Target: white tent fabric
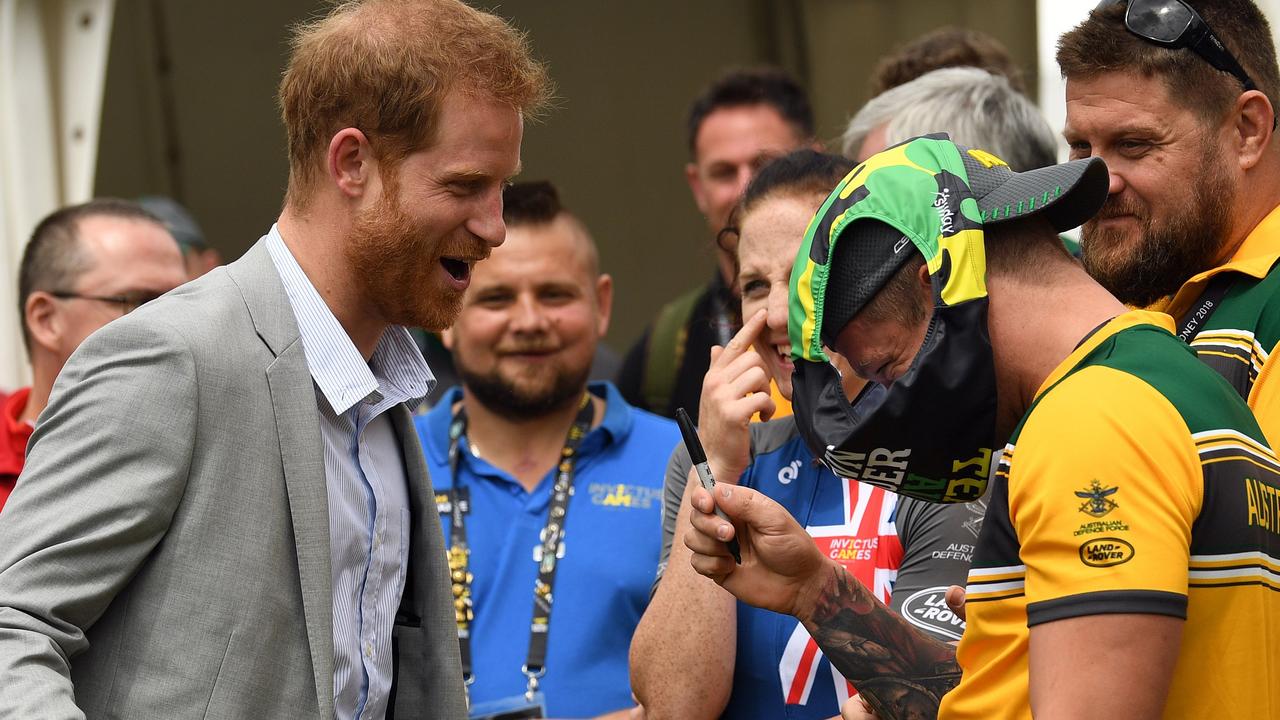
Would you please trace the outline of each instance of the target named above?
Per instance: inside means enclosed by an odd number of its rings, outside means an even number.
[[[84,201],[92,197],[106,63],[115,0],[0,0],[0,256],[4,270],[0,277],[0,388],[11,389],[29,380],[16,305],[18,264],[30,231],[39,219],[60,205]]]
[[[1098,4],[1098,0],[1037,0],[1037,39],[1039,104],[1054,132],[1060,132],[1065,124],[1065,84],[1060,76],[1055,57],[1059,37],[1085,19],[1090,11]],[[1280,0],[1253,0],[1266,15],[1271,25],[1273,37],[1280,31]],[[1060,159],[1066,160],[1067,147],[1060,137]]]

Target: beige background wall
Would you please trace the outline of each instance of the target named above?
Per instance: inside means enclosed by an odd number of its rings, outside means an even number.
[[[618,297],[610,343],[624,351],[661,303],[684,288],[703,282],[712,272],[710,240],[688,194],[681,172],[687,158],[683,125],[686,105],[723,66],[764,62],[780,63],[802,78],[813,93],[822,138],[836,138],[848,116],[866,99],[867,73],[881,54],[927,30],[950,23],[988,31],[1007,45],[1035,85],[1035,3],[1016,0],[478,0],[529,32],[537,54],[548,63],[559,88],[559,109],[526,132],[524,177],[554,179],[567,202],[598,236],[604,267],[616,277]],[[174,194],[194,211],[213,244],[234,259],[266,230],[278,210],[287,173],[282,134],[276,115],[273,92],[287,52],[287,27],[324,7],[313,0],[186,2],[163,0],[119,0],[110,54],[96,185],[97,194],[130,197],[146,193]]]

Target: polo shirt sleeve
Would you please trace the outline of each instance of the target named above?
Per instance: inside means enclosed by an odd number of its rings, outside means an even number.
[[[1273,447],[1280,442],[1280,376],[1280,358],[1276,354],[1280,349],[1280,342],[1274,341],[1264,346],[1268,350],[1268,354],[1250,390],[1247,402],[1267,440]],[[1264,319],[1271,321],[1263,324],[1256,335],[1256,340],[1263,342],[1280,336],[1280,299],[1273,299],[1264,312]],[[1256,352],[1252,359],[1256,364],[1259,360]]]
[[[1275,445],[1280,439],[1280,378],[1275,377],[1280,374],[1280,361],[1276,360],[1275,352],[1280,351],[1280,343],[1271,348],[1271,354],[1251,389],[1248,402],[1263,433],[1270,444]]]
[[[1132,375],[1103,365],[1083,369],[1048,391],[1032,409],[1010,459],[1009,512],[1026,568],[1025,585],[1028,626],[1073,617],[1112,613],[1150,613],[1185,618],[1191,531],[1203,498],[1203,474],[1190,432],[1175,407],[1153,387]]]
[[[664,482],[662,518],[662,540],[656,576],[650,590],[650,598],[655,593],[667,566],[672,547],[676,524],[687,482],[689,472],[693,467],[687,450],[681,441],[674,449],[668,462]]]

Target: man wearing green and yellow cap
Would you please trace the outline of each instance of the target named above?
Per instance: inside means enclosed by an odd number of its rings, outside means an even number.
[[[929,639],[880,605],[864,587],[819,552],[780,506],[746,488],[719,486],[714,499],[734,523],[715,517],[710,493],[695,491],[690,545],[694,567],[748,603],[795,615],[881,718],[1113,717],[1280,717],[1280,633],[1280,466],[1242,398],[1172,335],[1173,322],[1164,314],[1128,310],[1067,255],[1055,234],[1092,218],[1107,195],[1107,169],[1097,158],[1015,174],[996,156],[936,136],[916,138],[869,158],[837,186],[810,225],[792,275],[790,330],[797,369],[793,382],[797,424],[816,457],[838,473],[936,502],[967,502],[985,494],[989,502],[967,587],[968,628],[957,649]],[[845,401],[822,346],[844,354],[858,374],[874,382],[853,402]],[[743,564],[729,557],[723,541],[738,536]]]

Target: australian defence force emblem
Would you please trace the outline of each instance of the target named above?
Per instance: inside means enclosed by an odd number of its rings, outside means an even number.
[[[1088,489],[1081,491],[1075,491],[1075,496],[1084,500],[1078,509],[1081,512],[1096,518],[1100,518],[1106,515],[1119,506],[1112,497],[1118,490],[1118,486],[1106,488],[1095,478]]]

